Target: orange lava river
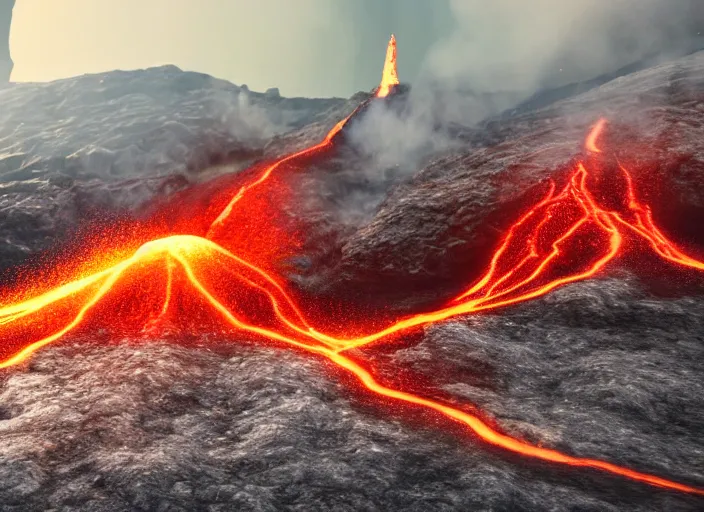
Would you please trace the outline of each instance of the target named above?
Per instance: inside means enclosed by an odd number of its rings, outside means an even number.
[[[326,329],[324,315],[312,315],[287,287],[286,281],[276,274],[278,252],[295,253],[297,238],[282,227],[280,211],[288,193],[281,179],[296,166],[303,168],[310,157],[320,157],[332,149],[348,118],[339,122],[320,143],[245,174],[245,182],[229,191],[202,235],[179,234],[152,239],[123,259],[103,255],[76,275],[64,275],[62,284],[50,289],[29,282],[0,305],[0,369],[22,364],[36,351],[67,336],[106,330],[118,336],[157,335],[167,326],[180,332],[205,332],[216,328],[235,340],[244,336],[282,347],[290,347],[330,362],[356,379],[372,396],[430,410],[464,426],[484,442],[525,457],[573,467],[591,468],[657,487],[704,496],[704,490],[597,459],[574,456],[511,437],[478,416],[428,397],[384,385],[352,350],[393,339],[422,326],[481,311],[494,310],[540,297],[561,286],[593,277],[628,250],[649,251],[664,264],[703,272],[704,263],[685,253],[658,228],[648,205],[639,201],[629,169],[618,163],[619,180],[602,176],[604,155],[597,144],[605,122],[599,121],[585,140],[585,155],[561,184],[551,183],[540,200],[519,217],[501,239],[483,275],[439,309],[402,317],[373,332],[357,332],[360,326],[350,327],[347,337]],[[395,39],[389,45],[383,80],[375,98],[384,98],[398,81],[395,69]]]

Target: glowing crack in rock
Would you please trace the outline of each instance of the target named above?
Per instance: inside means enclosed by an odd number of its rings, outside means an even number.
[[[669,239],[654,222],[650,208],[638,200],[631,175],[625,166],[617,164],[623,183],[622,190],[609,183],[605,190],[615,196],[606,203],[592,191],[601,187],[599,173],[589,172],[599,161],[579,162],[561,187],[551,182],[543,198],[516,220],[500,242],[483,276],[440,309],[403,317],[378,330],[347,337],[333,336],[319,318],[314,326],[307,313],[289,293],[256,250],[234,251],[226,235],[237,225],[247,234],[246,216],[258,208],[257,198],[274,191],[274,179],[289,165],[332,148],[348,117],[337,124],[320,143],[266,165],[232,195],[210,225],[205,237],[180,234],[158,238],[144,244],[130,256],[95,273],[65,280],[65,284],[39,294],[25,293],[25,297],[0,307],[0,330],[2,357],[0,369],[22,364],[39,349],[68,335],[102,329],[114,335],[157,334],[166,320],[179,332],[207,331],[211,326],[286,346],[326,359],[356,378],[362,387],[375,395],[431,410],[466,427],[483,441],[519,455],[563,465],[596,469],[664,489],[704,495],[704,490],[597,459],[578,457],[516,439],[491,426],[478,416],[427,397],[387,386],[373,377],[371,370],[346,352],[456,316],[497,309],[543,296],[559,286],[593,277],[623,252],[623,244],[640,241],[666,264],[704,271],[704,263],[690,256]],[[606,124],[601,119],[589,134],[584,145],[592,159],[605,158],[596,143]],[[395,39],[391,39],[388,62],[395,62]],[[256,265],[247,255],[259,255]]]

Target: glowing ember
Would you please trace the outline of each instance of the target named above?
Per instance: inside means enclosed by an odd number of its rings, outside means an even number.
[[[380,84],[376,93],[376,97],[382,98],[387,96],[395,86],[400,83],[397,72],[397,53],[396,40],[394,35],[392,35],[388,43],[386,56],[382,73],[382,78]]]

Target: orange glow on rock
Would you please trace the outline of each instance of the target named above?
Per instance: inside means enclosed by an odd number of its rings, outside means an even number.
[[[333,147],[335,135],[343,128],[347,118],[338,123],[320,143],[287,156],[267,166],[238,189],[210,226],[205,237],[179,234],[156,239],[145,244],[127,258],[96,273],[73,280],[68,275],[65,284],[34,297],[0,307],[1,369],[21,364],[41,348],[72,333],[86,333],[98,327],[115,336],[157,335],[167,316],[177,330],[190,332],[215,328],[241,334],[246,333],[263,342],[273,342],[324,358],[355,377],[369,393],[433,411],[470,429],[480,440],[520,455],[569,466],[591,468],[661,488],[704,495],[704,490],[599,460],[577,457],[515,439],[493,428],[476,416],[438,401],[379,383],[363,365],[347,356],[346,352],[413,329],[461,315],[501,308],[543,296],[559,286],[594,277],[619,255],[625,241],[634,237],[645,241],[666,263],[704,270],[704,263],[685,254],[654,223],[650,208],[638,201],[630,172],[620,166],[626,185],[626,207],[622,212],[605,208],[592,190],[600,178],[583,163],[577,164],[559,193],[552,182],[543,198],[516,220],[499,244],[484,275],[441,309],[400,318],[379,331],[346,338],[325,333],[325,325],[313,327],[303,310],[271,270],[272,262],[238,242],[232,246],[215,240],[234,240],[225,236],[231,229],[242,229],[244,244],[252,234],[245,222],[248,214],[264,215],[260,230],[275,218],[261,211],[257,198],[283,185],[275,180],[283,169]],[[605,124],[602,119],[587,137],[586,148],[592,153],[601,153],[595,143]],[[395,40],[391,38],[390,55],[395,58]],[[249,255],[258,255],[262,261],[251,262]]]
[[[400,83],[399,80],[397,70],[397,49],[395,36],[391,35],[387,48],[386,56],[382,73],[381,81],[376,93],[376,97],[382,98],[388,96],[392,89]]]

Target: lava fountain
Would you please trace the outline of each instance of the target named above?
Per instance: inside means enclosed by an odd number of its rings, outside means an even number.
[[[597,143],[607,123],[601,119],[587,136],[585,144],[589,159],[578,163],[563,184],[548,183],[543,197],[519,217],[503,237],[483,275],[440,309],[402,317],[379,330],[342,337],[332,334],[324,318],[311,322],[309,311],[292,297],[270,259],[279,247],[281,230],[276,227],[277,216],[269,214],[272,203],[266,199],[273,193],[280,200],[281,177],[313,155],[323,155],[333,147],[349,116],[336,124],[321,142],[263,166],[226,199],[203,237],[180,234],[158,238],[141,246],[134,254],[97,272],[66,277],[64,285],[0,306],[0,369],[23,364],[34,352],[60,339],[101,330],[115,338],[158,334],[167,321],[175,332],[201,332],[216,329],[235,341],[244,334],[261,342],[294,349],[329,361],[354,377],[371,395],[432,411],[462,425],[484,442],[526,457],[574,467],[591,468],[661,488],[704,495],[703,489],[596,459],[578,457],[516,439],[498,430],[477,416],[439,401],[380,383],[360,360],[346,354],[352,349],[395,338],[416,328],[458,316],[501,308],[540,297],[561,286],[593,277],[622,254],[625,244],[647,248],[665,264],[704,271],[704,263],[688,255],[658,228],[648,205],[639,201],[630,171],[619,163],[622,186],[603,186],[603,174],[590,171],[608,160]],[[397,83],[395,38],[390,39],[383,77],[375,98],[384,98]],[[277,236],[258,237],[258,231],[269,229]],[[259,224],[248,224],[251,215],[259,218]]]
[[[383,69],[381,81],[376,93],[376,97],[382,98],[388,96],[392,89],[400,83],[399,80],[397,70],[397,48],[395,36],[391,35],[388,45]]]

